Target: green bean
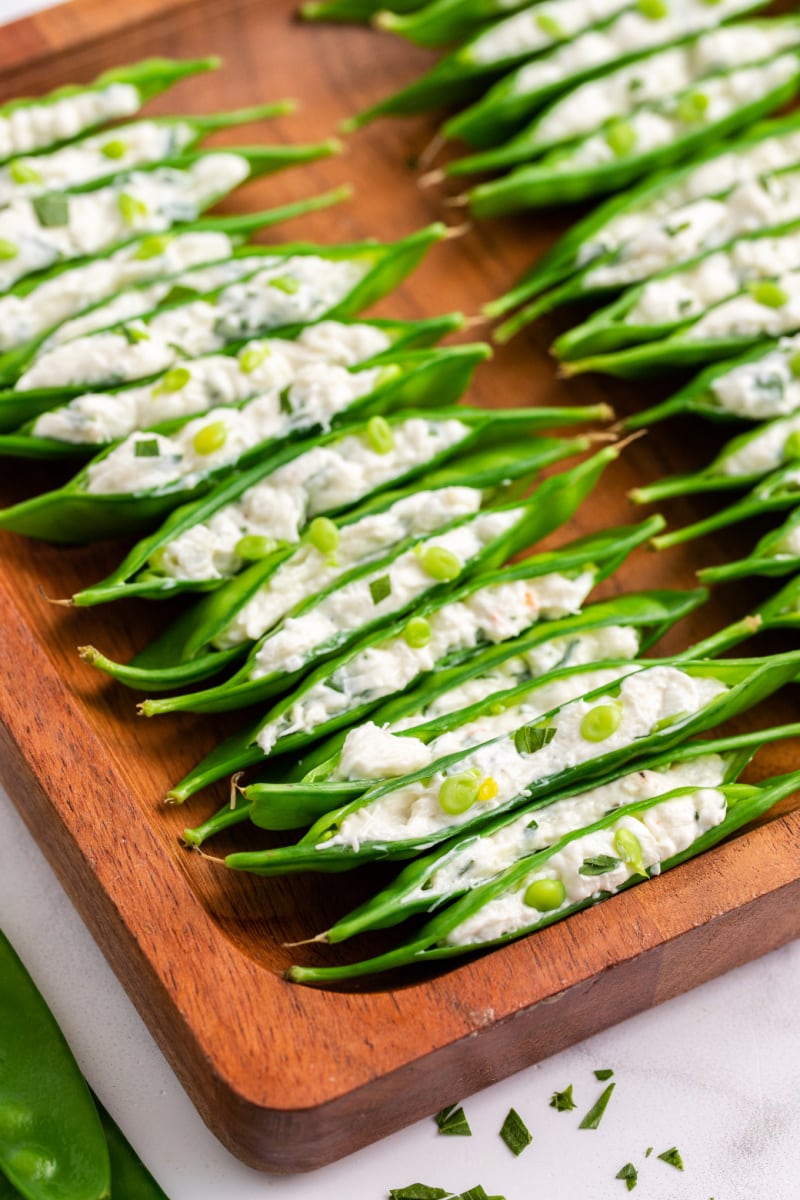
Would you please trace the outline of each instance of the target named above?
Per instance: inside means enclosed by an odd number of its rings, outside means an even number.
[[[654,846],[646,877],[667,871],[715,845],[795,791],[800,784],[800,771],[767,780],[763,785],[724,784],[713,791],[688,787],[620,807],[585,829],[573,831],[548,848],[521,859],[500,874],[455,901],[398,947],[370,960],[336,967],[291,967],[286,976],[296,982],[320,984],[349,979],[410,964],[461,955],[492,946],[499,946],[542,928],[642,881],[642,875],[635,866],[611,855],[607,871],[584,883],[572,864],[581,852],[586,863],[620,829],[646,827],[649,813],[658,809],[656,820],[673,806],[677,814],[689,799],[699,824],[662,860]],[[524,898],[532,881],[554,877],[556,871],[565,873],[572,883],[573,897],[566,892],[558,909],[541,911],[527,905]],[[514,905],[514,917],[503,917],[501,908]],[[484,932],[481,926],[486,919],[496,921]],[[713,798],[720,807],[716,811],[709,803]]]
[[[110,1179],[109,1156],[103,1131],[89,1092],[65,1040],[44,1001],[6,938],[0,933],[0,1055],[3,1064],[0,1109],[0,1172],[28,1200],[98,1200],[109,1195]]]
[[[660,661],[634,668],[623,681],[565,704],[511,734],[448,755],[404,777],[377,783],[350,802],[321,818],[295,846],[229,855],[225,861],[230,868],[268,875],[300,870],[344,870],[377,858],[406,858],[441,842],[454,833],[479,827],[487,816],[547,797],[563,788],[575,789],[646,755],[669,751],[690,735],[704,731],[758,702],[796,675],[800,652],[765,659],[716,662]],[[503,782],[498,794],[455,820],[437,809],[437,793],[445,777],[470,768]],[[580,741],[573,747],[570,731],[591,706],[620,698],[627,714],[614,737],[600,744]],[[657,704],[645,715],[638,706],[637,694],[654,694],[661,672],[666,672],[670,682],[683,692],[681,700],[672,691],[667,707],[673,710],[662,715]],[[404,818],[393,830],[390,812],[401,811],[405,804],[421,815],[415,833]],[[562,741],[572,747],[561,763]],[[369,822],[369,830],[361,828],[363,818]],[[641,731],[630,732],[640,720]]]
[[[333,656],[361,637],[404,616],[410,609],[446,593],[447,584],[499,565],[508,557],[548,534],[568,517],[594,485],[607,464],[618,456],[615,447],[607,447],[588,461],[541,484],[529,499],[491,507],[450,520],[431,535],[412,534],[378,561],[348,571],[341,579],[324,585],[320,591],[292,607],[276,626],[268,626],[257,638],[241,670],[218,686],[203,691],[142,702],[139,711],[148,716],[177,711],[221,711],[254,703],[284,690],[320,661]],[[262,613],[257,603],[251,618],[261,628]],[[377,596],[377,587],[385,583],[385,589]],[[446,555],[448,570],[441,569]]]
[[[562,6],[568,25],[547,52],[506,75],[473,105],[450,119],[443,128],[447,137],[457,137],[478,148],[492,147],[509,139],[508,151],[500,150],[497,160],[490,151],[485,164],[488,169],[516,161],[518,151],[524,161],[530,134],[518,131],[543,105],[590,78],[620,68],[623,64],[640,59],[646,74],[650,55],[764,5],[757,0],[725,0],[710,6],[702,0],[674,0],[659,17],[650,14],[645,3],[633,4],[620,0],[593,14],[583,13],[583,23],[576,22],[569,4]],[[551,0],[546,9],[558,29],[562,7],[557,0]],[[457,160],[447,173],[462,173],[473,168]],[[474,158],[476,171],[484,169],[481,155]],[[534,21],[541,15],[535,7],[527,20]]]

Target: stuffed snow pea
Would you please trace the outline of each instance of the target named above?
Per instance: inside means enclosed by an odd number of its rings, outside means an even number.
[[[398,13],[412,12],[424,6],[427,0],[307,0],[299,9],[300,14],[305,20],[340,22],[367,22],[379,12],[386,10]]]
[[[383,492],[371,501],[349,510],[335,523],[328,518],[309,517],[305,497],[286,488],[286,469],[272,476],[273,494],[288,496],[281,519],[279,512],[270,512],[272,534],[261,558],[247,568],[240,558],[235,576],[209,598],[185,612],[129,665],[122,667],[84,647],[81,656],[130,686],[149,691],[183,687],[219,672],[228,662],[245,656],[249,648],[292,610],[360,567],[381,558],[410,537],[432,532],[460,516],[475,512],[506,494],[514,480],[523,485],[542,462],[535,441],[532,448],[512,444],[450,463],[406,488]],[[354,466],[364,441],[375,440],[375,433],[394,435],[392,427],[382,418],[373,419],[360,438],[349,433],[342,449],[353,453]],[[409,420],[421,423],[425,419],[406,412],[406,421],[397,424],[398,435],[407,431]],[[293,463],[297,478],[302,478],[303,456]],[[336,541],[334,553],[327,543]],[[376,452],[369,444],[368,456]]]
[[[515,18],[520,29],[526,22],[551,28],[555,36],[541,48],[550,50],[502,78],[477,103],[450,119],[444,126],[445,135],[460,138],[476,147],[492,147],[511,137],[541,108],[557,95],[584,82],[588,78],[621,66],[654,50],[686,39],[764,5],[758,0],[723,0],[712,6],[705,0],[672,0],[667,4],[639,4],[613,0],[596,11],[587,11],[587,5],[553,0]],[[635,88],[630,100],[638,99]],[[647,58],[641,63],[647,71]],[[457,162],[454,173],[461,173]]]
[[[717,662],[659,661],[631,668],[622,681],[575,699],[512,732],[425,763],[425,743],[410,746],[419,769],[408,775],[378,783],[320,819],[295,846],[234,854],[224,860],[229,867],[267,875],[299,870],[342,871],[376,858],[408,858],[457,834],[480,826],[488,816],[539,800],[545,805],[553,793],[598,779],[643,756],[669,751],[692,734],[702,732],[756,703],[796,676],[800,653],[763,659]]]
[[[733,26],[707,33],[693,43],[670,49],[585,84],[554,105],[536,125],[537,148],[564,140],[531,164],[520,166],[505,176],[472,189],[465,197],[476,217],[497,216],[533,207],[570,202],[620,189],[652,169],[699,150],[777,108],[791,98],[800,86],[799,29],[796,23],[768,23]],[[632,80],[642,79],[641,91],[653,88],[658,71],[650,73],[655,57],[666,71],[652,100],[631,110],[629,116],[614,116]],[[594,131],[582,136],[576,134],[582,122],[594,119]]]
[[[37,99],[19,99],[0,105],[0,162],[26,155],[73,139],[88,130],[110,121],[133,115],[150,99],[165,91],[183,78],[218,67],[219,59],[175,60],[154,58],[105,72],[90,85],[68,85]]]
[[[16,391],[46,391],[51,399],[54,389],[62,390],[62,400],[89,387],[105,388],[158,375],[185,360],[243,342],[276,329],[286,330],[327,317],[351,317],[389,292],[417,265],[431,245],[447,234],[443,226],[433,225],[395,243],[365,242],[326,248],[307,244],[244,247],[233,256],[245,259],[245,274],[237,281],[204,293],[181,293],[175,302],[128,322],[75,339],[40,355],[20,378],[12,392],[0,393],[0,407],[20,403]]]
[[[168,794],[171,800],[181,802],[206,785],[234,771],[262,762],[271,754],[294,751],[366,716],[380,703],[416,685],[430,688],[432,672],[447,671],[481,650],[486,642],[499,643],[530,630],[543,618],[552,619],[579,611],[583,600],[596,582],[610,574],[632,549],[662,525],[660,518],[639,525],[583,538],[560,549],[534,555],[516,565],[487,576],[475,575],[466,585],[418,608],[411,620],[398,622],[361,641],[349,652],[318,668],[291,694],[274,706],[256,725],[226,740]]]
[[[708,582],[720,582],[753,576],[782,576],[800,571],[800,508],[796,508],[780,526],[761,537],[747,556],[740,560],[726,563],[717,567],[705,569],[699,573]]]
[[[718,786],[689,785],[621,805],[590,825],[569,832],[543,850],[522,857],[451,904],[398,947],[372,959],[339,967],[292,967],[286,975],[295,982],[326,984],[416,963],[452,957],[503,944],[544,927],[674,867],[715,845],[800,788],[800,771],[754,785],[723,783]]]
[[[429,47],[436,47],[462,43],[475,34],[490,21],[508,17],[511,13],[531,7],[531,0],[433,0],[409,13],[392,10],[378,12],[373,22],[378,27],[400,35],[417,44]]]
[[[385,438],[369,437],[369,422],[289,447],[259,461],[212,490],[202,500],[178,508],[154,534],[137,544],[109,577],[76,593],[72,601],[78,605],[98,604],[133,595],[156,599],[178,592],[214,590],[243,569],[274,541],[291,540],[293,526],[284,513],[296,514],[299,522],[321,515],[331,515],[366,500],[387,486],[404,484],[426,469],[435,469],[443,461],[497,435],[486,412],[462,408],[454,410],[436,410],[424,415],[405,412],[386,415],[393,445],[385,450]],[[539,468],[586,447],[588,443],[538,437],[527,453]],[[529,426],[524,409],[516,422],[504,422],[500,429],[527,435],[539,425],[535,413]],[[242,538],[256,539],[246,544],[247,559],[235,550]],[[279,499],[285,485],[290,489],[291,503]],[[275,475],[286,464],[286,472]]]
[[[559,475],[555,486],[545,481],[529,499],[476,510],[482,495],[459,497],[474,510],[445,522],[432,534],[408,534],[393,550],[375,562],[354,569],[293,606],[285,616],[283,588],[265,588],[233,624],[217,635],[217,645],[246,642],[253,646],[241,670],[218,686],[204,691],[144,702],[139,709],[148,716],[175,711],[219,711],[242,707],[283,691],[324,658],[330,658],[361,637],[394,621],[425,602],[446,594],[450,584],[501,564],[506,559],[553,530],[572,512],[613,456],[607,449],[573,470]],[[339,528],[330,521],[325,526],[326,544],[318,547],[323,554],[335,555],[341,536]]]

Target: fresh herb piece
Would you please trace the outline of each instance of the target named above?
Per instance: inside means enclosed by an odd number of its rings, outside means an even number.
[[[160,457],[160,450],[157,438],[149,438],[135,441],[134,446],[134,457],[141,458]]]
[[[536,16],[536,23],[539,29],[548,37],[554,40],[563,40],[566,36],[565,31],[561,24],[552,16],[545,13],[541,13]]]
[[[632,1191],[637,1186],[638,1172],[631,1162],[627,1162],[614,1177],[625,1182],[628,1191]]]
[[[554,727],[535,726],[529,725],[518,729],[514,734],[514,744],[517,751],[524,754],[534,753],[548,744],[555,737],[556,731]]]
[[[193,287],[182,284],[173,284],[160,302],[162,306],[177,304],[181,304],[196,299],[199,294],[198,289]]]
[[[645,1154],[645,1158],[649,1158],[650,1157],[652,1153],[654,1148],[650,1145],[646,1150]]]
[[[416,1183],[406,1187],[390,1190],[390,1200],[445,1200],[454,1194],[444,1189],[430,1186],[420,1183]]]
[[[390,576],[384,575],[370,582],[369,587],[370,594],[374,605],[378,605],[381,601],[390,595],[392,590]]]
[[[21,160],[13,160],[9,165],[9,172],[14,182],[21,185],[28,184],[32,184],[41,185],[44,181],[43,177],[38,170],[29,163]]]
[[[621,859],[606,855],[598,855],[584,860],[579,870],[579,874],[586,877],[599,876],[613,870],[621,864]]]
[[[573,1086],[571,1083],[563,1092],[555,1091],[550,1099],[549,1106],[560,1112],[573,1110],[576,1106],[572,1092]]]
[[[291,415],[293,410],[288,390],[286,390],[281,392],[279,400],[279,407],[282,414],[287,415]]]
[[[269,281],[270,286],[288,295],[294,295],[300,290],[300,283],[295,277],[288,276],[278,276]]]
[[[676,1147],[673,1147],[656,1156],[661,1160],[679,1170],[684,1171],[684,1166],[681,1155]]]
[[[67,225],[69,221],[69,204],[67,195],[55,193],[49,193],[44,195],[33,198],[30,202],[39,223],[43,227],[58,227]]]
[[[9,240],[4,238],[0,238],[0,260],[9,260],[18,257],[19,253],[19,248],[16,244]]]
[[[500,1136],[507,1146],[515,1156],[519,1156],[532,1140],[532,1136],[522,1119],[515,1109],[511,1108],[504,1121],[500,1131]]]
[[[505,1200],[505,1197],[498,1195],[488,1195],[482,1185],[478,1185],[460,1194],[455,1200]]]
[[[441,1110],[434,1118],[441,1134],[449,1136],[472,1136],[472,1132],[462,1106],[451,1105]]]
[[[129,326],[123,326],[120,330],[120,332],[131,346],[144,341],[149,340],[149,334],[144,330]]]
[[[580,1123],[579,1129],[597,1129],[604,1114],[615,1086],[612,1082],[601,1094],[598,1099]]]
[[[118,208],[124,222],[129,225],[133,225],[138,218],[146,216],[148,211],[146,204],[135,196],[129,193],[119,193],[117,200]]]
[[[146,260],[161,255],[169,244],[173,239],[173,235],[169,234],[152,234],[144,237],[133,256],[137,260]]]
[[[598,1069],[593,1072],[597,1081],[605,1081],[612,1077],[613,1073],[614,1073],[612,1069]]]

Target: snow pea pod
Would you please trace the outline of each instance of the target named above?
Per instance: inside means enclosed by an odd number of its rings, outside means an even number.
[[[506,175],[473,188],[463,197],[476,217],[499,216],[526,209],[575,202],[623,188],[648,172],[716,143],[718,139],[768,114],[792,98],[800,85],[800,66],[795,48],[764,59],[701,78],[703,88],[691,88],[671,96],[669,104],[642,106],[627,120],[612,121],[606,127],[546,153],[534,163],[517,167]],[[687,120],[692,103],[699,114]]]
[[[559,617],[578,607],[595,583],[610,574],[636,546],[663,525],[659,517],[646,522],[582,538],[559,549],[535,555],[490,576],[477,575],[453,592],[420,607],[414,615],[426,622],[431,635],[426,642],[427,629],[399,622],[363,641],[311,674],[294,694],[278,702],[256,725],[230,737],[170,791],[168,799],[180,803],[200,789],[234,771],[263,762],[270,754],[294,751],[366,716],[381,702],[418,684],[435,693],[435,678],[480,651],[485,638],[502,641],[536,625],[540,617]],[[509,612],[509,596],[517,601]],[[491,618],[498,610],[506,619]],[[553,585],[560,596],[548,595]]]
[[[303,19],[312,21],[349,22],[367,22],[379,12],[386,10],[399,13],[412,12],[424,6],[427,0],[308,0],[300,6],[299,12]]]
[[[761,537],[750,552],[741,559],[703,570],[699,573],[706,581],[715,583],[753,576],[780,576],[794,573],[800,569],[800,508],[796,508],[780,526]]]
[[[800,413],[765,423],[729,441],[707,467],[696,472],[683,475],[668,476],[642,487],[633,489],[630,494],[635,503],[647,503],[675,496],[711,491],[741,488],[753,484],[797,459],[797,444],[800,439]]]
[[[360,564],[375,560],[412,532],[426,533],[455,515],[512,491],[539,470],[546,456],[552,460],[586,448],[586,439],[560,442],[548,438],[549,446],[528,448],[519,442],[460,458],[426,475],[424,489],[418,481],[404,488],[386,492],[348,512],[334,525],[314,525],[307,507],[282,542],[276,538],[261,561],[248,566],[241,560],[233,579],[179,618],[129,664],[121,665],[97,654],[92,647],[81,648],[82,657],[127,685],[149,692],[184,687],[217,673],[231,661],[245,656],[252,643],[291,609]],[[315,543],[321,529],[332,537],[334,528],[339,536],[335,556],[322,552]],[[366,428],[341,440],[340,453],[356,457]],[[408,413],[410,421],[421,420]],[[272,480],[280,491],[279,479]]]
[[[89,85],[67,85],[37,99],[17,99],[0,105],[0,162],[69,141],[85,131],[109,121],[133,115],[148,100],[162,93],[183,78],[217,68],[220,61],[216,56],[193,60],[149,59],[105,72]]]
[[[401,945],[373,959],[337,967],[291,967],[286,976],[294,982],[324,984],[417,963],[452,957],[507,943],[542,928],[676,866],[710,848],[764,813],[800,787],[800,772],[770,778],[760,785],[724,784],[717,788],[684,788],[622,806],[584,829],[573,831],[546,849],[522,858],[501,873],[454,902]],[[635,844],[640,853],[635,857],[624,848]],[[662,822],[669,827],[669,835],[661,829]]]
[[[89,1091],[65,1040],[38,990],[4,935],[0,934],[0,1052],[2,1059],[2,1101],[0,1105],[0,1172],[28,1200],[97,1200],[109,1196],[110,1178],[109,1156],[102,1128]]]
[[[398,34],[419,45],[433,48],[462,43],[475,34],[490,21],[506,17],[511,13],[531,7],[531,0],[433,0],[409,13],[392,10],[378,12],[373,22],[376,27]]]
[[[176,711],[222,711],[255,703],[285,689],[325,658],[329,659],[362,637],[395,621],[419,605],[447,594],[450,584],[496,566],[558,526],[563,519],[556,500],[557,492],[546,480],[529,499],[491,507],[451,519],[429,535],[412,534],[380,560],[347,572],[343,577],[292,607],[276,626],[269,625],[260,635],[262,616],[259,596],[250,615],[256,640],[241,670],[219,686],[203,691],[142,702],[139,710],[147,716]],[[559,478],[561,495],[568,493],[567,512],[571,512],[612,458],[609,448]],[[551,502],[544,512],[546,496]],[[323,554],[335,548],[325,546]]]
[[[302,870],[340,871],[380,858],[407,858],[467,830],[480,827],[488,816],[538,800],[546,804],[553,793],[564,788],[576,789],[647,755],[669,751],[692,734],[700,733],[753,705],[796,676],[800,652],[760,659],[699,662],[659,660],[632,669],[623,682],[588,693],[510,734],[450,754],[403,777],[378,783],[348,803],[322,817],[295,846],[229,855],[224,862],[231,868],[267,875]],[[450,794],[468,774],[480,784],[454,804]],[[478,802],[480,788],[487,779],[497,787],[486,787]]]

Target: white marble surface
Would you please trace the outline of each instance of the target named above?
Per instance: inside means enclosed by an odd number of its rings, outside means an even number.
[[[418,1180],[458,1191],[482,1182],[488,1193],[501,1193],[509,1200],[619,1200],[629,1192],[614,1176],[629,1159],[641,1170],[635,1196],[650,1200],[798,1200],[800,1192],[800,942],[781,950],[521,1073],[465,1102],[473,1138],[442,1138],[427,1120],[339,1163],[309,1175],[281,1178],[258,1174],[236,1162],[206,1130],[8,799],[0,790],[0,920],[51,1005],[91,1083],[131,1139],[172,1200],[381,1200],[389,1190]],[[617,1086],[600,1129],[580,1132],[577,1122],[602,1089],[591,1072],[600,1067],[613,1067]],[[533,1143],[515,1160],[497,1136],[506,1113],[513,1105],[532,1130]],[[40,0],[0,0],[0,22],[49,6]],[[578,1106],[573,1113],[557,1113],[547,1105],[551,1093],[572,1083]],[[677,1144],[686,1163],[683,1175],[656,1159],[657,1153]]]

